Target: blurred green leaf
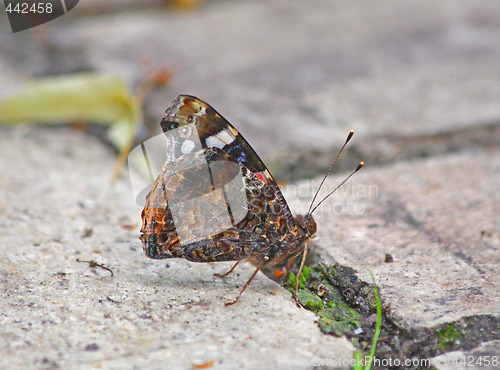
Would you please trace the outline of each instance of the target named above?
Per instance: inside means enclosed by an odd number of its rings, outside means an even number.
[[[129,143],[141,118],[140,105],[135,97],[130,93],[126,84],[121,78],[110,76],[86,73],[45,78],[34,81],[21,92],[0,102],[0,122],[12,125],[23,123],[46,123],[80,121],[97,123],[111,126],[109,131],[110,139],[115,146],[122,148]]]

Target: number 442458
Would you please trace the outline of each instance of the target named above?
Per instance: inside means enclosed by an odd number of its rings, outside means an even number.
[[[35,3],[31,4],[27,3],[18,3],[14,5],[11,1],[6,8],[6,12],[9,13],[27,14],[31,13],[36,14],[52,13],[53,9],[53,5],[49,2],[45,3]]]

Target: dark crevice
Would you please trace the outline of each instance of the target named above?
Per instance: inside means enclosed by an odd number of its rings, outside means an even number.
[[[336,171],[345,171],[352,170],[362,160],[366,162],[369,168],[390,164],[406,160],[413,160],[474,150],[494,148],[500,146],[500,121],[491,121],[477,124],[473,126],[427,134],[415,135],[399,135],[390,133],[367,138],[363,142],[355,141],[349,146],[336,166]],[[275,177],[278,181],[291,182],[324,175],[336,153],[337,147],[322,151],[313,148],[309,149],[302,148],[292,148],[276,155],[269,163]]]

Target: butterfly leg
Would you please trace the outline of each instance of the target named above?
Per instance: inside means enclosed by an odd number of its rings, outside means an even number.
[[[243,288],[235,299],[232,300],[225,303],[226,306],[231,305],[236,303],[239,298],[253,279],[256,275],[258,272],[269,259],[269,257],[267,256],[265,256],[261,263],[258,265],[255,271],[250,278],[246,283]]]
[[[295,299],[297,305],[300,309],[301,305],[298,298],[298,293],[300,277],[302,271],[305,263],[308,251],[308,246],[306,245],[303,252],[303,255],[299,269],[296,276]]]
[[[236,267],[239,263],[241,261],[237,261],[232,267],[230,270],[223,274],[215,273],[214,272],[214,276],[220,277],[224,277],[230,274]]]

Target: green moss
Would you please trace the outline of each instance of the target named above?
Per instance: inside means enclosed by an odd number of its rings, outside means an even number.
[[[299,301],[304,307],[316,313],[319,317],[318,323],[323,333],[347,337],[358,350],[357,356],[388,358],[396,355],[401,358],[413,357],[417,350],[424,355],[431,353],[468,348],[473,348],[471,344],[477,345],[482,340],[497,339],[497,334],[500,324],[498,318],[477,316],[464,318],[456,322],[444,324],[434,328],[403,330],[382,310],[382,305],[375,281],[371,285],[359,279],[354,269],[339,264],[329,265],[317,264],[311,268],[305,268],[300,280]],[[295,290],[295,277],[292,273],[289,280],[289,288],[294,294]],[[369,370],[372,364],[366,361],[366,367],[360,365],[357,369]],[[383,345],[377,345],[380,336],[385,338]],[[373,321],[375,311],[377,319],[374,328]],[[355,332],[361,326],[363,331]]]
[[[327,307],[329,308],[333,308],[337,307],[337,303],[336,303],[332,301],[330,301],[329,303],[328,301]]]
[[[336,336],[341,336],[346,333],[351,332],[354,328],[348,322],[331,320],[326,318],[320,318],[318,322],[319,326],[323,333],[329,334],[333,334]]]
[[[339,336],[351,332],[360,326],[358,320],[360,316],[356,311],[346,306],[341,306],[331,307],[328,305],[327,307],[319,311],[318,314],[320,318],[318,323],[321,329],[324,333],[332,334]]]
[[[349,307],[346,303],[342,301],[339,293],[333,290],[334,294],[329,293],[328,298],[333,300],[329,300],[324,309],[320,310],[317,314],[320,316],[319,325],[321,329],[324,333],[330,333],[339,336],[352,331],[360,326],[359,319],[361,316],[357,311]]]
[[[332,267],[327,270],[322,266],[317,266],[312,268],[305,265],[299,280],[299,287],[298,298],[301,305],[306,308],[318,314],[320,318],[318,322],[322,332],[340,336],[351,332],[360,326],[360,319],[362,315],[348,305],[340,290],[330,282],[333,281],[341,280],[346,284],[350,284],[352,279],[352,271],[344,268],[339,269]],[[290,291],[295,291],[296,276],[291,273],[288,282]]]
[[[305,266],[304,266],[299,279],[299,288],[305,288],[309,279],[311,278],[311,267]],[[290,287],[290,290],[295,290],[296,282],[296,275],[290,272],[289,276],[288,283]]]
[[[327,288],[327,292],[324,297],[330,307],[334,307],[346,305],[345,299],[344,298],[338,289],[337,289],[331,285],[326,282],[322,284]]]
[[[464,335],[456,328],[452,325],[449,325],[444,328],[436,331],[439,342],[439,348],[443,350],[448,350],[454,347]]]
[[[304,266],[301,275],[301,280],[303,277],[304,281],[310,280],[311,272],[312,268],[307,266]]]
[[[298,293],[298,298],[301,305],[306,308],[316,313],[320,310],[323,309],[323,302],[321,298],[307,290],[303,289],[301,289]]]

